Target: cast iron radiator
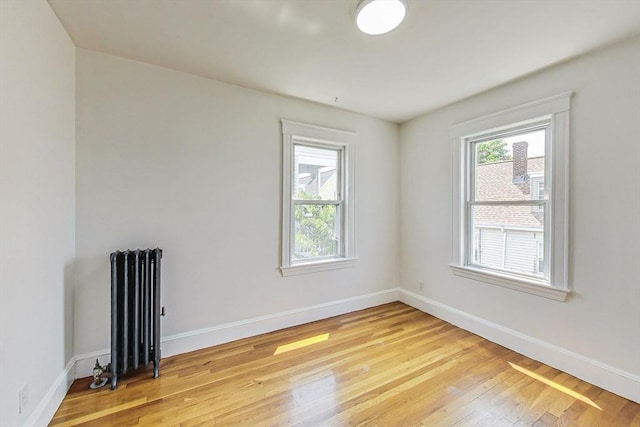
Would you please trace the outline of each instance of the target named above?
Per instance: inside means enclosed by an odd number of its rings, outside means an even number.
[[[147,366],[153,361],[153,377],[157,378],[159,374],[160,348],[160,318],[161,312],[160,301],[161,263],[162,249],[147,249],[145,250],[135,250],[117,251],[110,254],[111,270],[111,388],[116,389],[118,375],[123,375],[133,370]]]

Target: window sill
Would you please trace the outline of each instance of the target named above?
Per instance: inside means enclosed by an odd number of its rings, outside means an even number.
[[[450,267],[455,275],[515,290],[543,297],[562,302],[565,301],[571,290],[563,288],[555,288],[551,286],[536,282],[535,280],[528,280],[524,278],[516,277],[504,274],[489,272],[470,267],[450,264]]]
[[[356,260],[355,258],[341,258],[339,259],[333,259],[295,264],[288,266],[279,267],[283,276],[289,276],[314,273],[319,272],[354,267]]]

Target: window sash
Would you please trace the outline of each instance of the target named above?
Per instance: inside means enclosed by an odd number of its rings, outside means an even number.
[[[317,142],[304,139],[295,136],[293,139],[293,166],[292,166],[294,175],[291,184],[291,194],[292,200],[304,200],[295,198],[296,192],[296,185],[298,181],[297,177],[295,176],[298,172],[296,165],[296,147],[306,147],[319,149],[329,151],[335,151],[336,153],[337,197],[334,201],[342,200],[344,192],[343,178],[344,160],[344,146],[335,146],[324,143]],[[322,199],[325,201],[332,201],[329,199]]]
[[[294,176],[290,184],[291,207],[290,211],[289,232],[290,237],[289,242],[290,264],[293,265],[312,262],[344,258],[346,255],[345,238],[346,222],[346,215],[343,214],[344,210],[344,203],[343,196],[345,193],[345,183],[344,176],[345,162],[346,158],[344,145],[337,145],[294,137],[292,143],[292,148],[293,152],[291,169],[293,174],[296,174],[295,155],[295,150],[296,146],[317,148],[325,150],[337,151],[336,169],[337,191],[338,198],[333,200],[321,199],[299,199],[294,197],[295,193],[296,180]],[[322,256],[303,258],[295,258],[296,237],[296,221],[295,217],[296,207],[300,205],[315,205],[319,206],[328,205],[332,205],[336,206],[337,225],[336,236],[338,244],[336,255]]]
[[[473,206],[500,206],[504,205],[515,206],[537,206],[546,205],[549,201],[545,199],[532,199],[530,200],[518,200],[496,201],[467,201],[466,203]]]
[[[465,165],[466,184],[465,201],[475,201],[476,197],[475,169],[476,165],[476,154],[475,145],[484,142],[491,141],[497,139],[502,139],[541,130],[545,130],[545,160],[544,165],[545,175],[551,175],[551,160],[552,146],[551,148],[552,124],[550,116],[546,116],[521,125],[518,125],[488,132],[484,132],[464,139],[464,143],[466,148]],[[549,176],[549,183],[551,179]]]
[[[549,266],[546,262],[542,263],[543,269],[539,268],[539,260],[545,257],[538,247],[541,242],[544,248],[545,238],[545,230],[528,224],[506,224],[476,223],[473,208],[479,206],[510,206],[514,207],[527,206],[538,206],[546,211],[546,203],[480,203],[467,205],[468,211],[466,215],[468,219],[467,230],[468,245],[465,255],[465,265],[480,270],[491,271],[535,281],[547,285],[549,280]],[[497,254],[502,262],[502,266],[494,265],[488,265],[482,261],[487,250],[482,243],[488,230],[497,230],[502,231],[502,247],[489,250],[486,255],[493,253],[494,262]],[[519,271],[517,266],[522,264],[522,256],[527,257],[527,251],[529,256],[533,255],[531,262],[532,272]],[[522,246],[522,240],[518,233],[533,233],[533,239],[532,246]],[[543,235],[542,242],[535,241],[538,233]],[[508,250],[515,247],[515,250]]]
[[[292,215],[290,235],[294,237],[290,239],[290,244],[291,264],[296,264],[341,258],[345,258],[345,241],[344,237],[345,223],[343,212],[344,203],[340,201],[312,200],[302,200],[296,199],[292,201]],[[299,258],[295,258],[296,238],[296,226],[295,217],[296,207],[302,205],[327,206],[336,206],[336,219],[337,225],[336,229],[337,253],[333,255]]]
[[[474,233],[474,227],[472,213],[474,206],[530,206],[544,211],[542,234],[543,232],[544,260],[551,259],[551,202],[554,198],[551,193],[552,161],[552,121],[550,115],[519,125],[507,126],[498,130],[480,133],[463,139],[466,153],[464,165],[465,183],[464,218],[463,261],[464,265],[483,270],[494,271],[532,280],[541,280],[546,284],[550,284],[551,278],[551,267],[549,261],[544,261],[543,278],[537,273],[528,274],[488,267],[475,262]],[[476,200],[476,144],[532,132],[544,129],[545,133],[544,171],[546,181],[548,180],[543,198],[523,200]]]
[[[334,205],[341,204],[344,202],[341,200],[325,200],[303,199],[292,199],[292,203],[299,204],[320,205]]]

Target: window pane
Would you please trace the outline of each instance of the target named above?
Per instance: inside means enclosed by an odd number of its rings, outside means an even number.
[[[479,201],[537,200],[540,182],[544,185],[545,142],[545,129],[534,131],[492,140],[473,143],[475,155],[474,173],[475,199]]]
[[[336,256],[340,255],[338,233],[339,222],[339,210],[337,205],[329,204],[295,204],[295,239],[293,259],[298,260],[321,257]]]
[[[305,146],[296,144],[295,149],[294,189],[293,194],[294,199],[303,200],[338,200],[338,191],[339,187],[338,178],[338,166],[339,152],[336,150]]]
[[[544,276],[544,207],[538,206],[473,206],[472,211],[472,244],[470,248],[471,252],[469,258],[472,263],[486,267],[540,277]]]

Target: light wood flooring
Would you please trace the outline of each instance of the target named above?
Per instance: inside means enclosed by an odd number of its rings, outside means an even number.
[[[345,426],[352,425],[399,426],[640,426],[640,405],[500,346],[401,303],[396,302],[161,360],[160,378],[153,380],[149,370],[119,379],[117,390],[111,391],[109,386],[96,390],[89,390],[90,378],[75,381],[52,421],[53,426],[211,425],[242,426]]]

